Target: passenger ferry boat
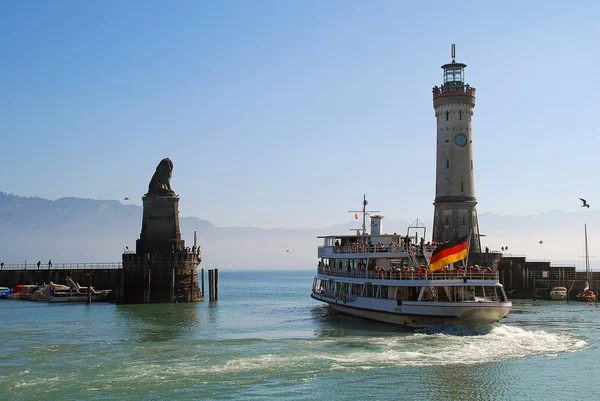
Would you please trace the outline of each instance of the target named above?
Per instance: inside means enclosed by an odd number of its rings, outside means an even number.
[[[495,268],[474,266],[468,267],[459,266],[455,263],[432,272],[429,268],[432,256],[439,257],[438,248],[448,252],[447,244],[424,244],[425,230],[423,226],[423,236],[418,243],[418,233],[411,237],[409,226],[406,236],[381,233],[383,216],[371,215],[371,233],[367,234],[365,224],[367,199],[363,203],[363,227],[353,235],[321,236],[325,243],[318,248],[318,269],[313,282],[311,298],[328,304],[333,310],[349,315],[392,324],[416,327],[453,324],[476,325],[492,324],[507,316],[512,306],[506,295]]]

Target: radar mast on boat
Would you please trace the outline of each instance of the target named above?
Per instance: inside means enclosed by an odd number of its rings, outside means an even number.
[[[362,235],[366,235],[367,234],[366,229],[366,216],[371,214],[372,213],[380,213],[380,211],[376,210],[371,210],[367,211],[366,206],[368,205],[368,201],[366,199],[366,194],[363,194],[363,200],[362,204],[363,204],[362,210],[352,210],[347,212],[351,213],[361,213],[362,215]],[[356,214],[355,215],[356,219],[358,219],[358,215]],[[353,231],[357,229],[351,229]]]

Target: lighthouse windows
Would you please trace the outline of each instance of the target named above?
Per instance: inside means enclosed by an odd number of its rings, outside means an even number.
[[[446,162],[446,169],[449,169],[450,167],[449,159],[447,159]]]
[[[464,192],[464,184],[462,180],[461,179],[460,188],[461,192]]]
[[[470,160],[470,169],[473,170],[473,160]]]
[[[459,111],[459,119],[462,120],[462,111]]]
[[[449,113],[450,112],[446,111],[446,121],[449,121]]]

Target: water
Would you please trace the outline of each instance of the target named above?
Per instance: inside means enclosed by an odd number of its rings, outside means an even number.
[[[598,398],[597,362],[600,356],[600,308],[595,304],[535,301],[515,301],[513,311],[501,324],[492,327],[412,330],[341,316],[309,297],[313,272],[226,272],[220,271],[220,299],[217,303],[146,305],[83,304],[67,305],[4,300],[0,304],[0,392],[6,399],[85,400],[113,400],[128,399],[151,400],[351,400],[566,400],[585,393],[590,400]]]

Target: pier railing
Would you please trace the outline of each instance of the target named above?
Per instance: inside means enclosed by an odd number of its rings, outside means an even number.
[[[363,279],[384,280],[438,280],[461,279],[466,278],[472,280],[498,280],[499,276],[497,271],[475,271],[457,272],[458,271],[429,272],[426,274],[420,274],[415,271],[402,271],[398,272],[390,271],[385,271],[376,273],[371,271],[362,272],[323,268],[318,268],[317,271],[320,274],[339,277]]]
[[[38,270],[104,270],[111,270],[122,269],[123,267],[121,262],[95,262],[89,263],[59,263],[50,265],[46,264],[41,264],[38,269],[37,264],[5,264],[4,266],[0,266],[0,271],[4,270],[8,271],[23,270],[31,271]]]

